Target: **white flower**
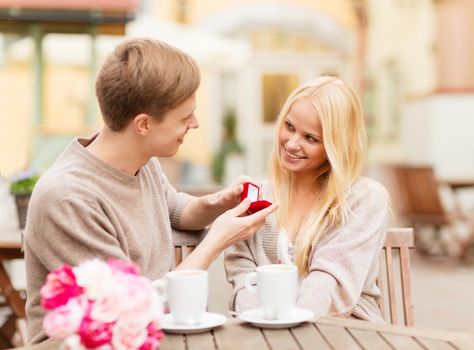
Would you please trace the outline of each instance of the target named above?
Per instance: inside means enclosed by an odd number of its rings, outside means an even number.
[[[78,285],[84,288],[84,293],[89,299],[94,300],[109,286],[113,285],[113,279],[112,270],[109,265],[97,259],[92,259],[81,264],[73,269]]]

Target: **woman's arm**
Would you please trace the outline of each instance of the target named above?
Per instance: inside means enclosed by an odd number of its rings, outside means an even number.
[[[387,229],[389,213],[389,196],[384,187],[372,180],[368,180],[363,183],[356,184],[349,198],[352,212],[343,228],[330,233],[315,247],[308,276],[303,281],[299,293],[297,302],[298,306],[311,309],[316,313],[316,317],[328,315],[349,316],[361,297],[362,290],[369,276],[376,274],[378,266],[378,258],[382,248]]]

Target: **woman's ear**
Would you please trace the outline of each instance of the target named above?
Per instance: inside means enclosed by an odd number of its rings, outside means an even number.
[[[142,113],[134,117],[132,121],[134,130],[139,134],[142,135],[146,135],[149,133],[151,126],[151,116],[147,114]]]

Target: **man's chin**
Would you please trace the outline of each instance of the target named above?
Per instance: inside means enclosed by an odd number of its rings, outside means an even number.
[[[155,157],[162,158],[169,158],[174,156],[178,153],[179,149],[179,147],[178,147],[174,150],[170,150],[166,152],[157,152],[159,153],[155,154]]]

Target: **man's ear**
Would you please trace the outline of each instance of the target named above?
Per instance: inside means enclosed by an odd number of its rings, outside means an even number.
[[[151,126],[151,116],[147,114],[143,113],[141,113],[134,117],[132,121],[133,127],[138,134],[143,135],[147,135],[150,130]]]

